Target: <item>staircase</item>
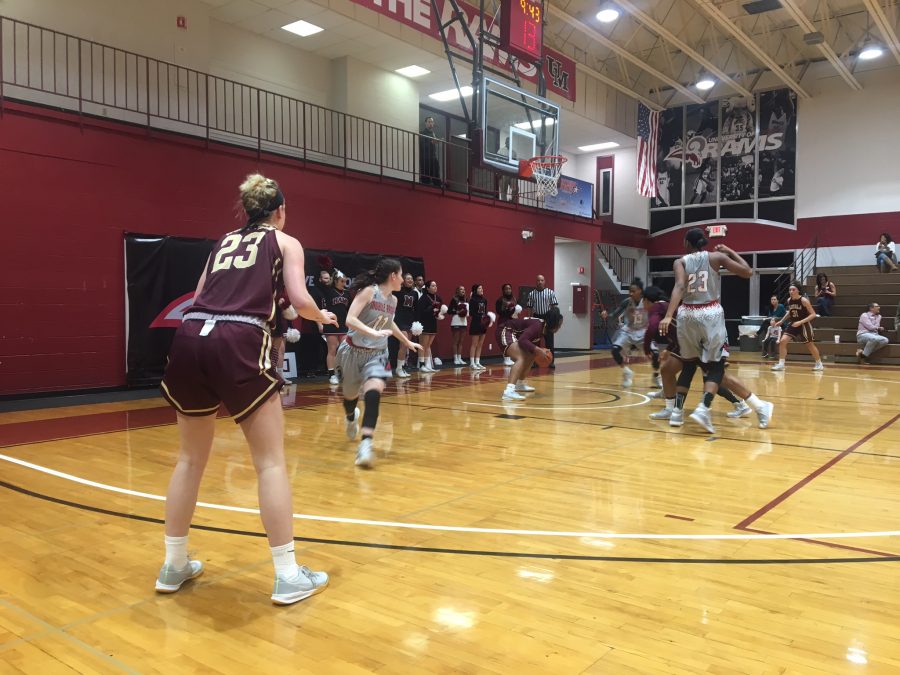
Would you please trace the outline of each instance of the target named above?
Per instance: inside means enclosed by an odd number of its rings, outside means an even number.
[[[856,332],[860,314],[864,312],[868,303],[877,302],[881,306],[883,334],[891,343],[871,356],[871,362],[879,364],[900,364],[900,344],[895,317],[900,299],[900,273],[884,274],[878,272],[874,265],[819,268],[836,286],[837,290],[832,317],[819,317],[813,322],[816,344],[824,359],[836,362],[856,363]],[[811,360],[805,345],[789,343],[788,353],[790,360]],[[815,276],[808,276],[804,283],[804,290],[815,307]],[[840,343],[834,343],[836,334],[840,339]]]
[[[615,246],[610,244],[597,243],[598,258],[603,269],[613,282],[616,288],[620,290],[628,290],[631,282],[635,275],[635,260],[630,258],[623,257]]]

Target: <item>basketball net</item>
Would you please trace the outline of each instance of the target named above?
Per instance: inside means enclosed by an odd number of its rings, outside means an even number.
[[[539,196],[556,196],[558,192],[558,183],[562,168],[568,159],[562,156],[538,156],[521,162],[520,175],[524,178],[534,178],[536,185],[536,191]]]

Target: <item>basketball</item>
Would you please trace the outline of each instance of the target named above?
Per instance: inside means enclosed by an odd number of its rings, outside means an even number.
[[[540,367],[545,367],[549,366],[552,362],[553,358],[553,354],[549,349],[541,348],[537,348],[535,352],[535,363]]]

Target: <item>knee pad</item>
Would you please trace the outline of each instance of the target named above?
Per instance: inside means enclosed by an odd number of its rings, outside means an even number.
[[[623,364],[624,360],[621,353],[622,351],[622,347],[618,345],[614,345],[611,350],[612,356],[616,363],[620,365]]]
[[[375,390],[369,390],[364,393],[365,408],[362,419],[362,427],[374,429],[378,421],[381,392]]]
[[[677,387],[689,389],[697,368],[697,364],[692,362],[684,364],[676,382]]]
[[[723,361],[709,364],[706,375],[705,380],[710,382],[714,382],[716,385],[720,385],[725,373],[725,365]]]

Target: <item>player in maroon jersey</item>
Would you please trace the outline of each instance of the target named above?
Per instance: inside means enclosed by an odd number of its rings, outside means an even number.
[[[514,363],[510,371],[507,384],[501,397],[502,401],[520,401],[526,399],[522,392],[532,392],[536,390],[525,382],[525,377],[535,359],[535,352],[540,346],[546,332],[556,333],[562,325],[562,316],[556,306],[551,308],[543,319],[534,318],[516,319],[509,319],[503,324],[497,326],[497,337],[504,355],[510,357]]]
[[[787,313],[773,326],[779,326],[787,321],[791,324],[784,330],[778,344],[779,348],[779,362],[771,367],[772,371],[783,371],[785,367],[785,361],[788,342],[792,340],[796,342],[806,344],[808,350],[815,361],[812,371],[823,371],[824,367],[822,363],[820,354],[814,342],[814,333],[811,323],[817,316],[808,298],[801,294],[799,282],[789,286],[789,298],[787,304]]]
[[[174,593],[187,581],[202,573],[203,563],[187,558],[188,534],[201,480],[213,442],[217,412],[221,403],[240,425],[249,445],[259,483],[259,506],[276,570],[272,602],[289,605],[321,591],[328,584],[328,574],[299,567],[295,561],[291,489],[285,465],[283,410],[278,392],[284,384],[272,365],[270,324],[275,317],[276,298],[285,291],[301,317],[327,324],[336,324],[335,315],[318,308],[306,289],[303,248],[296,239],[282,232],[286,218],[284,197],[276,182],[254,173],[240,185],[241,202],[248,218],[245,226],[222,237],[214,247],[198,283],[195,300],[175,334],[161,388],[164,396],[176,410],[181,443],[178,460],[168,487],[166,503],[166,558],[156,583],[157,592]]]

